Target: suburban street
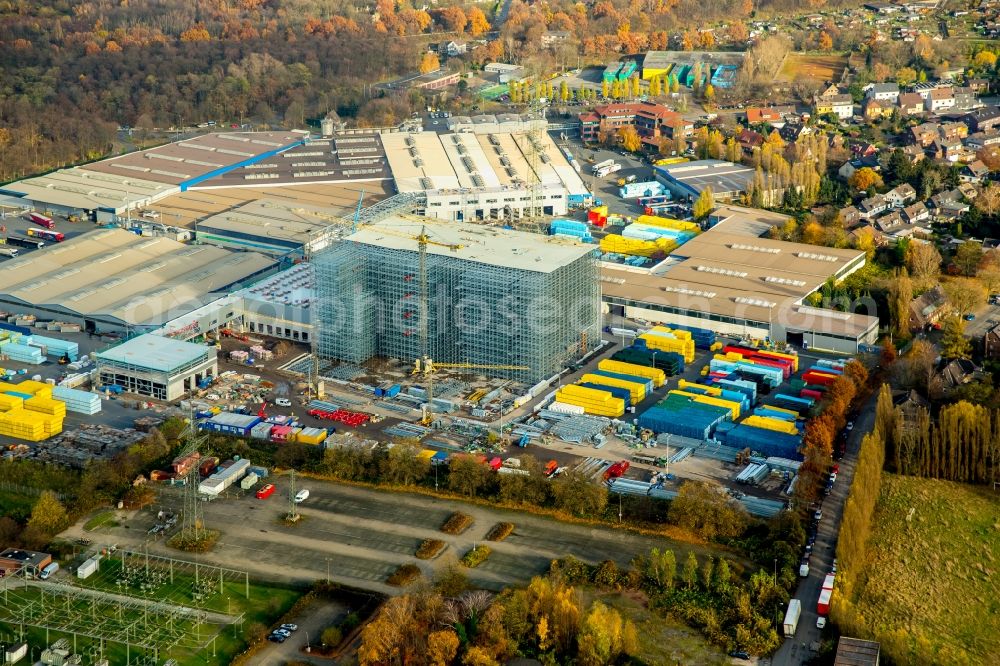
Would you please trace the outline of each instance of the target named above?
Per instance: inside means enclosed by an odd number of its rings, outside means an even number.
[[[829,572],[835,557],[835,549],[846,498],[852,482],[861,439],[874,428],[876,393],[861,410],[856,419],[853,431],[849,434],[846,455],[839,461],[840,471],[832,493],[823,503],[823,518],[820,524],[810,563],[810,575],[800,583],[793,597],[802,601],[802,611],[795,637],[786,640],[771,660],[760,660],[761,666],[796,666],[806,662],[814,656],[811,648],[812,644],[820,640],[822,631],[816,628],[817,616],[817,603],[824,578]]]

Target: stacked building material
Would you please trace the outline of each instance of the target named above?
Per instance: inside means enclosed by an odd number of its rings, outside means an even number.
[[[695,383],[684,380],[679,380],[678,388],[686,392],[710,396],[739,404],[741,413],[750,409],[750,403],[746,396],[740,392],[721,388],[721,387]]]
[[[53,387],[52,397],[65,403],[67,411],[80,414],[91,415],[99,413],[102,408],[100,396],[94,393],[88,391],[84,391],[63,386]]]
[[[793,435],[754,427],[742,424],[735,424],[724,428],[719,428],[715,434],[716,438],[725,445],[739,449],[748,448],[752,451],[760,453],[766,456],[775,456],[797,460],[801,460],[802,456],[797,452],[801,445],[801,436]]]
[[[58,434],[62,431],[63,419],[57,416],[38,412],[22,408],[15,408],[0,414],[0,434],[19,439],[36,442],[41,441]]]
[[[777,406],[787,409],[796,411],[800,414],[807,412],[815,404],[815,400],[811,398],[793,396],[785,394],[775,394],[773,400]]]
[[[642,225],[666,228],[698,234],[701,230],[697,223],[689,221],[684,221],[652,215],[642,215],[637,218],[636,223]]]
[[[44,336],[32,335],[29,344],[33,346],[45,348],[47,355],[59,358],[68,357],[71,362],[77,361],[79,353],[79,345],[75,342]]]
[[[582,387],[610,393],[615,397],[623,400],[625,409],[628,410],[632,407],[633,403],[631,396],[631,392],[626,388],[581,381],[575,385]]]
[[[667,377],[676,375],[684,371],[684,360],[682,355],[674,353],[654,352],[642,346],[634,345],[614,353],[610,359],[650,367],[661,370]]]
[[[550,223],[549,232],[552,235],[559,235],[571,237],[582,242],[593,243],[594,239],[585,223],[572,220],[556,219]]]
[[[704,440],[711,437],[717,425],[730,418],[733,410],[718,406],[699,402],[690,397],[672,393],[641,415],[637,421],[638,425],[658,433],[670,433],[698,440]]]
[[[754,376],[759,378],[771,388],[777,388],[784,380],[784,372],[782,368],[770,367],[755,364],[749,361],[741,360],[734,360],[717,354],[710,362],[710,370],[715,371],[720,371],[728,373],[738,372],[744,377]]]
[[[783,419],[757,415],[751,415],[743,421],[743,425],[792,435],[798,435],[799,431],[794,421],[783,420]]]
[[[234,350],[229,353],[230,359],[239,363],[246,363],[249,358],[249,352],[242,350]]]
[[[707,384],[718,386],[730,390],[741,393],[746,396],[751,404],[755,404],[757,397],[757,384],[751,381],[739,379],[736,373],[729,375],[721,373],[711,373],[706,380]]]
[[[666,382],[666,374],[661,370],[649,366],[619,361],[612,359],[602,359],[598,364],[599,371],[635,377],[640,377],[648,379],[652,384],[652,388],[659,388]]]
[[[31,398],[23,402],[24,409],[48,415],[62,419],[65,418],[67,408],[64,402],[40,395],[36,395]]]
[[[689,333],[685,331],[672,331],[663,327],[656,327],[640,335],[635,341],[635,345],[660,352],[678,353],[686,363],[693,362],[695,357],[695,345]]]
[[[265,361],[273,360],[273,353],[260,345],[255,345],[250,347],[250,352],[254,359]]]
[[[647,395],[648,381],[643,378],[628,378],[627,380],[625,375],[614,376],[615,373],[602,372],[584,374],[581,378],[581,382],[585,382],[614,387],[622,388],[628,390],[632,402],[636,404],[643,401]]]
[[[690,399],[699,404],[710,405],[726,409],[729,413],[731,418],[735,419],[739,418],[741,411],[740,403],[710,396],[683,391],[676,390],[670,391],[668,395],[679,395]]]
[[[771,406],[762,406],[754,409],[754,415],[787,421],[794,423],[799,417],[797,413],[790,410],[788,410]]]
[[[610,392],[569,385],[561,388],[556,394],[556,401],[564,403],[583,407],[586,414],[614,418],[622,416],[625,410],[624,401],[619,398],[615,398]]]
[[[581,406],[569,404],[557,401],[553,401],[548,405],[547,410],[560,414],[571,415],[581,415],[585,414],[585,409]]]
[[[827,386],[833,383],[840,376],[831,372],[823,372],[811,369],[803,373],[802,378],[806,383],[810,385]]]
[[[0,341],[0,353],[7,356],[12,361],[29,364],[40,364],[45,361],[45,357],[40,348],[17,342],[8,341]]]
[[[626,238],[618,234],[608,234],[601,239],[599,245],[602,252],[633,256],[648,257],[665,255],[676,249],[677,243],[669,239],[660,238],[656,240],[643,240],[631,238]]]
[[[636,239],[655,242],[661,239],[666,239],[675,243],[679,246],[682,245],[695,236],[692,232],[680,231],[663,227],[649,226],[638,224],[631,224],[623,228],[621,235],[626,238]]]

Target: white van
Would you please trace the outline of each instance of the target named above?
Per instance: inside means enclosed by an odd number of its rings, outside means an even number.
[[[287,407],[291,407],[292,405],[291,401],[287,398],[276,398],[274,401],[277,406]]]
[[[42,569],[42,570],[39,576],[40,579],[45,580],[54,574],[59,570],[59,563],[53,562]]]
[[[294,502],[298,504],[304,502],[309,496],[311,492],[307,489],[302,489],[295,495]]]
[[[809,577],[809,564],[804,563],[800,565],[799,572],[800,577]]]

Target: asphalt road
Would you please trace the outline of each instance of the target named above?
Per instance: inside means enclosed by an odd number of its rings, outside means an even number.
[[[823,503],[823,518],[820,524],[810,563],[810,575],[801,581],[793,597],[802,601],[802,612],[794,638],[786,640],[770,661],[762,660],[761,665],[780,666],[797,666],[808,661],[815,655],[811,648],[829,629],[821,630],[816,627],[817,614],[817,603],[824,578],[831,571],[844,505],[854,474],[861,438],[873,429],[875,420],[875,403],[878,396],[873,396],[855,420],[855,427],[849,436],[846,454],[839,462],[840,471],[832,493]]]
[[[292,662],[315,664],[329,664],[331,660],[301,652],[306,646],[318,644],[322,631],[340,621],[349,613],[349,609],[343,604],[332,601],[322,601],[305,608],[296,618],[291,618],[292,622],[298,625],[298,630],[282,644],[269,642],[268,646],[255,655],[254,662],[257,666],[280,666]]]

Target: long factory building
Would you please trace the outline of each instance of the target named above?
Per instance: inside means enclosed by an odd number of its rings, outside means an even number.
[[[816,246],[770,239],[759,235],[772,225],[780,226],[787,216],[734,206],[724,206],[713,212],[711,229],[693,238],[656,266],[646,269],[608,263],[601,265],[602,299],[613,322],[617,318],[708,328],[724,335],[767,338],[801,347],[853,354],[863,345],[875,345],[878,335],[878,317],[867,314],[842,312],[808,306],[805,299],[832,278],[838,282],[865,265],[864,251]]]

